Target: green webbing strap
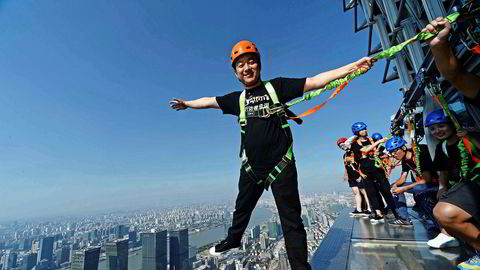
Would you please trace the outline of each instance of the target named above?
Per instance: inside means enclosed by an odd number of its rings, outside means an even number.
[[[469,167],[470,155],[466,148],[467,147],[464,143],[464,139],[460,139],[457,146],[460,152],[461,159],[461,163],[460,170],[462,178],[466,180],[469,173],[470,172],[477,168],[478,164],[477,164],[472,168]],[[442,95],[440,94],[436,96],[440,106],[449,117],[457,130],[462,128],[460,124],[450,110],[447,103]],[[476,149],[476,139],[470,136],[466,139],[472,143],[472,152],[474,147]],[[446,148],[444,151],[446,152]],[[473,161],[473,156],[472,159]]]
[[[264,180],[257,177],[248,161],[248,160],[245,155],[245,158],[242,166],[246,172],[250,177],[253,180],[259,185],[263,183],[266,190],[268,190],[269,187],[276,179],[287,166],[292,162],[293,156],[293,144],[291,144],[287,152],[282,158],[281,160],[274,168],[269,174],[267,178]]]
[[[245,90],[240,94],[239,103],[240,111],[239,116],[239,120],[240,126],[242,126],[246,125],[246,121],[245,104],[245,100],[246,90]],[[242,132],[243,133],[244,133],[243,129]]]
[[[269,174],[264,184],[265,184],[265,189],[268,190],[269,186],[273,183],[285,168],[292,162],[293,154],[293,144],[291,144],[287,152],[282,158],[282,159],[274,168]]]
[[[276,92],[272,85],[269,81],[267,81],[263,83],[271,99],[274,104],[280,104],[280,103],[277,96]]]
[[[332,81],[325,85],[324,87],[317,90],[306,93],[302,98],[295,101],[287,104],[288,107],[292,106],[299,103],[307,100],[311,100],[312,98],[317,96],[326,91],[336,88],[345,83],[361,75],[367,71],[365,70],[358,70],[349,74],[343,78]],[[408,40],[397,45],[393,46],[388,49],[381,52],[372,57],[373,59],[378,60],[385,58],[391,58],[409,44],[415,41],[424,41],[429,39],[437,35],[437,33],[424,32],[420,32],[412,38]],[[458,11],[447,16],[446,19],[451,23],[455,21],[459,17],[460,13]]]

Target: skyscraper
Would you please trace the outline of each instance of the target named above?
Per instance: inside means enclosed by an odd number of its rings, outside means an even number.
[[[251,237],[254,241],[260,238],[260,225],[257,225],[253,227],[250,232],[251,232]]]
[[[117,239],[121,239],[127,234],[128,234],[129,229],[128,226],[123,225],[119,225],[115,227],[115,234]]]
[[[123,239],[121,240],[114,240],[116,241],[106,243],[105,247],[106,253],[106,258],[107,270],[128,270],[128,239]]]
[[[50,236],[51,237],[46,237],[40,240],[40,244],[39,251],[37,257],[37,264],[42,260],[46,260],[50,263],[52,262],[53,252],[54,237]]]
[[[277,223],[275,222],[268,222],[268,233],[269,237],[273,239],[277,239],[280,235],[279,227]]]
[[[268,235],[266,233],[262,233],[260,236],[260,245],[262,250],[263,250],[267,249],[268,245]]]
[[[29,252],[23,256],[23,261],[21,269],[24,270],[30,270],[36,265],[37,259],[37,253],[35,253]]]
[[[141,233],[142,244],[142,270],[167,270],[167,231],[165,230],[163,231]]]
[[[55,261],[57,266],[61,265],[62,263],[67,262],[70,260],[70,247],[68,246],[64,246],[54,252],[56,256]]]
[[[137,242],[137,232],[135,231],[129,231],[128,234],[129,246],[133,248],[134,247],[136,246]]]
[[[4,256],[4,260],[3,269],[6,270],[15,268],[17,265],[17,253],[12,251],[8,251]]]
[[[282,251],[280,251],[279,254],[279,270],[288,270],[288,263],[287,256],[286,252]]]
[[[72,259],[71,270],[96,270],[98,269],[98,265],[100,252],[100,247],[95,247],[87,249],[71,251],[73,252]]]
[[[172,231],[169,232],[169,240],[170,262],[169,260],[170,266],[170,270],[190,270],[191,268],[189,263],[188,248],[189,244],[188,237],[188,229],[182,229],[184,230]]]

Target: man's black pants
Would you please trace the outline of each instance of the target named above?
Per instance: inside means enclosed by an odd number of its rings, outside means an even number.
[[[275,199],[276,204],[279,214],[284,236],[287,254],[292,270],[311,269],[308,263],[308,254],[306,236],[306,232],[301,217],[301,207],[298,190],[297,173],[295,163],[290,163],[282,172],[271,185],[271,189]],[[264,190],[264,185],[256,183],[242,168],[240,173],[239,186],[239,192],[236,201],[232,224],[228,231],[228,239],[236,243],[240,243],[242,236],[248,225],[252,212],[256,205]]]

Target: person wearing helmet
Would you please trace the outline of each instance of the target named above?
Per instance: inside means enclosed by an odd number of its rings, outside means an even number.
[[[349,182],[349,186],[353,192],[356,204],[356,209],[350,214],[355,215],[371,214],[370,206],[362,181],[366,177],[360,170],[354,154],[350,149],[349,145],[346,146],[347,138],[341,138],[337,140],[337,146],[341,149],[345,151],[343,157],[345,170],[344,171],[344,179]],[[363,211],[362,204],[364,200],[369,210]],[[362,198],[362,194],[365,196]]]
[[[434,209],[434,215],[440,225],[451,235],[463,240],[475,249],[478,255],[480,248],[480,170],[477,162],[478,158],[475,153],[467,153],[468,158],[464,161],[458,144],[464,137],[471,138],[475,138],[478,142],[480,138],[475,134],[469,134],[462,130],[456,130],[450,118],[446,115],[442,109],[438,109],[429,113],[424,121],[424,125],[434,137],[440,140],[435,149],[434,163],[434,169],[440,172],[439,177],[439,186],[438,197],[439,201]],[[460,264],[459,267],[464,267],[464,269],[471,269],[471,265],[480,266],[480,256],[477,255],[472,258]],[[466,164],[461,163],[466,160]],[[480,147],[476,145],[477,150]]]
[[[437,19],[430,22],[421,32],[426,32],[437,33],[437,35],[430,40],[429,43],[432,53],[434,57],[436,66],[441,74],[455,86],[464,96],[464,101],[480,108],[480,77],[474,75],[474,74],[467,71],[465,69],[454,55],[448,41],[449,34],[452,28],[450,23],[445,18],[439,17]],[[478,45],[477,50],[480,50],[480,45]]]
[[[357,122],[352,125],[352,133],[358,137],[352,144],[351,149],[359,159],[360,168],[366,175],[368,180],[364,181],[365,188],[372,208],[372,214],[370,215],[370,219],[375,222],[383,221],[383,215],[381,212],[381,197],[385,199],[389,209],[391,210],[395,218],[399,218],[396,209],[392,194],[390,192],[390,186],[386,177],[384,170],[376,166],[374,156],[377,146],[384,143],[387,139],[379,139],[376,143],[368,136],[367,125],[362,122]],[[378,191],[382,196],[377,195]]]
[[[267,81],[263,81],[260,74],[261,70],[261,59],[259,50],[255,44],[247,40],[243,40],[236,43],[231,52],[231,64],[236,79],[242,83],[244,90],[233,92],[223,96],[213,97],[204,97],[199,99],[187,101],[176,98],[170,101],[170,106],[175,110],[212,108],[221,109],[223,113],[238,116],[241,132],[241,149],[242,163],[238,186],[239,190],[235,204],[232,223],[227,238],[209,250],[211,254],[218,255],[229,250],[240,246],[241,239],[250,219],[251,214],[264,190],[271,187],[278,210],[283,231],[287,253],[292,269],[310,269],[305,231],[301,217],[301,207],[298,190],[297,173],[292,148],[293,141],[291,131],[285,115],[288,111],[283,106],[286,102],[302,96],[306,92],[323,87],[329,82],[344,77],[354,71],[360,69],[369,70],[373,63],[371,58],[366,57],[336,69],[321,73],[313,77],[292,79],[279,77]]]
[[[407,143],[402,137],[394,136],[386,142],[386,150],[397,160],[401,161],[402,171],[399,178],[391,186],[395,201],[397,205],[398,211],[402,219],[398,220],[394,220],[390,222],[391,225],[408,226],[412,225],[408,214],[404,192],[412,193],[416,203],[419,208],[427,219],[427,231],[431,234],[436,234],[440,228],[433,215],[433,209],[437,202],[436,195],[438,188],[438,174],[433,168],[433,163],[429,154],[427,145],[422,144],[418,145],[418,160],[412,149],[407,147]],[[446,234],[440,234],[434,239],[428,242],[429,246],[436,248],[458,246],[458,241]],[[412,172],[411,178],[411,182],[406,182],[409,172]]]

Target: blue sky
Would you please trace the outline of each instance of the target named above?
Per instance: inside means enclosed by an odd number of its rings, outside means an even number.
[[[17,1],[0,1],[0,141],[0,220],[141,207],[158,207],[174,204],[235,199],[239,167],[238,153],[240,137],[235,117],[225,116],[218,110],[176,112],[169,108],[168,101],[174,97],[188,99],[221,95],[243,88],[233,75],[228,59],[230,49],[239,39],[250,39],[256,43],[262,55],[262,78],[311,76],[359,59],[365,55],[367,46],[367,32],[353,34],[352,12],[343,13],[341,2],[321,1],[171,1],[147,0]],[[341,179],[343,172],[340,152],[333,143],[339,136],[349,136],[351,123],[365,120],[371,132],[388,133],[390,115],[395,113],[401,101],[398,81],[381,85],[384,62],[379,62],[369,73],[354,81],[322,110],[305,118],[302,126],[294,126],[295,152],[299,173],[300,191],[346,190],[347,185]],[[292,109],[299,113],[322,102],[326,94]]]

